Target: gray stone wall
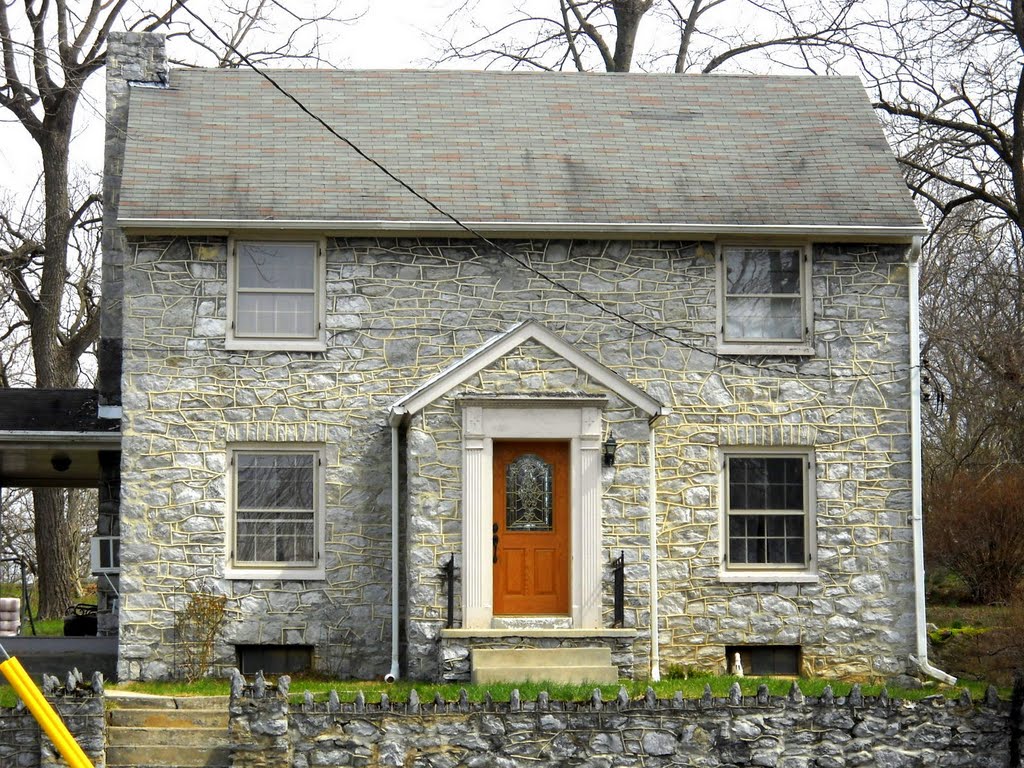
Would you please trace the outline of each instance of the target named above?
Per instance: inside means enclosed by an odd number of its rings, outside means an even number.
[[[887,675],[904,671],[913,642],[910,506],[907,268],[903,248],[817,244],[813,259],[814,355],[806,358],[717,357],[715,251],[709,243],[516,241],[503,244],[547,275],[669,338],[654,337],[575,298],[488,248],[457,240],[330,239],[327,263],[327,352],[319,353],[225,351],[227,260],[223,238],[150,238],[131,241],[125,268],[121,654],[119,674],[126,679],[174,674],[173,611],[196,584],[228,596],[229,621],[217,662],[223,671],[234,664],[233,643],[313,644],[319,669],[344,676],[373,677],[387,672],[390,635],[390,434],[385,411],[396,399],[521,320],[534,319],[662,402],[670,411],[656,430],[661,621],[658,627],[663,663],[722,670],[726,644],[800,644],[806,671],[837,675]],[[233,442],[295,440],[322,443],[326,449],[326,579],[318,582],[225,580],[226,450]],[[723,448],[799,446],[815,452],[817,582],[724,584],[720,577],[720,465]],[[410,427],[406,578],[411,616],[421,634],[409,633],[411,669],[438,669],[436,637],[444,608],[437,570],[458,543],[459,498],[458,425],[452,401],[438,403]],[[604,418],[621,422],[620,462],[602,478],[606,518],[603,541],[608,559],[625,548],[628,570],[627,626],[639,631],[638,658],[649,652],[646,438],[634,415],[612,402]],[[533,350],[494,366],[466,387],[538,392],[592,387],[582,376]]]
[[[95,768],[105,767],[106,727],[102,678],[97,672],[90,683],[86,683],[74,672],[69,674],[66,685],[60,685],[55,678],[44,674],[43,693],[80,747]],[[20,702],[15,708],[0,708],[0,765],[4,768],[56,768],[67,765],[50,740],[41,729],[30,712]]]
[[[743,697],[736,685],[728,699],[713,698],[708,691],[702,699],[657,699],[650,689],[644,700],[630,700],[623,690],[615,701],[603,702],[598,693],[589,703],[550,701],[544,693],[535,701],[519,701],[516,691],[508,702],[420,701],[414,691],[408,704],[368,704],[360,698],[350,704],[339,704],[336,696],[323,703],[288,704],[287,699],[271,689],[258,694],[250,688],[231,700],[232,768],[306,768],[310,766],[518,766],[610,765],[658,768],[665,766],[835,768],[850,766],[961,766],[1001,768],[1009,764],[1012,735],[1007,705],[991,693],[984,703],[974,704],[966,693],[959,701],[934,695],[919,702],[863,697],[856,686],[848,697],[834,697],[828,688],[821,697],[804,697],[796,686],[788,697],[770,697],[764,685],[755,697]]]
[[[25,708],[0,708],[0,765],[16,768],[39,768],[39,754],[40,728],[30,713]]]

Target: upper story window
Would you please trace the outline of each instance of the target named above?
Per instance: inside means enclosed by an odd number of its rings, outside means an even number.
[[[807,248],[795,246],[772,247],[724,245],[720,255],[722,293],[721,306],[720,347],[723,352],[762,354],[810,354],[811,301]]]
[[[810,456],[805,453],[766,452],[762,453],[732,453],[726,456],[724,464],[724,558],[726,571],[779,571],[808,570],[812,561],[813,533],[813,466]]]
[[[268,577],[316,578],[321,576],[323,487],[321,450],[311,447],[296,448],[273,445],[234,449],[231,454],[232,484],[232,512],[229,533],[231,539],[228,577]]]
[[[323,312],[324,272],[322,242],[256,241],[236,240],[230,250],[229,331],[226,345],[231,349],[262,349],[321,350],[325,348]]]

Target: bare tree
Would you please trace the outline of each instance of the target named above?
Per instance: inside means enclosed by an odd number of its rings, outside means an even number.
[[[166,30],[171,37],[186,37],[195,44],[193,50],[226,67],[237,63],[236,49],[253,49],[256,61],[317,59],[324,26],[338,21],[335,2],[303,4],[316,12],[305,16],[279,0],[225,0],[220,7],[204,9],[233,45],[226,52],[204,28],[193,29],[180,11],[184,0],[159,4],[167,10],[139,13],[137,4],[123,0],[0,0],[0,106],[29,136],[39,152],[41,179],[35,191],[22,194],[20,206],[0,208],[0,297],[6,300],[0,309],[9,321],[0,373],[5,387],[28,379],[39,388],[73,388],[84,383],[83,362],[100,332],[95,269],[99,195],[71,185],[71,149],[76,119],[87,80],[104,66],[108,36],[113,29]],[[35,535],[36,547],[41,616],[59,616],[75,594],[77,555],[65,493],[57,488],[34,490]],[[13,353],[19,342],[28,345],[29,361]],[[268,46],[271,31],[276,42]]]
[[[861,19],[853,17],[858,5],[854,0],[820,0],[816,2],[780,0],[523,0],[512,5],[507,20],[494,26],[482,26],[471,20],[480,0],[466,0],[450,15],[447,26],[453,31],[439,39],[441,54],[439,61],[470,60],[488,66],[558,70],[625,72],[633,69],[708,73],[729,67],[736,68],[753,59],[762,70],[766,65],[820,72],[828,71],[843,54],[853,28],[872,28],[877,22],[863,14]]]
[[[930,241],[922,271],[922,317],[925,393],[928,398],[924,412],[925,445],[930,480],[947,480],[967,471],[975,472],[1021,462],[1024,451],[1024,319],[1024,258],[1015,237],[1003,239],[1001,229],[987,225],[984,212],[977,203],[957,208],[947,216]]]
[[[1024,46],[1024,6],[1020,0],[1007,3],[994,0],[916,0],[897,9],[903,21],[898,30],[888,30],[884,48],[899,53],[883,60],[873,55],[861,55],[860,61],[888,133],[907,172],[908,183],[918,198],[926,204],[937,228],[941,228],[944,218],[957,209],[968,207],[976,227],[995,232],[1008,247],[1017,248],[1024,230]],[[963,229],[962,217],[955,224]]]

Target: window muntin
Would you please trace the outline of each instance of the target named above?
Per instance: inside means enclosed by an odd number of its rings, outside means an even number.
[[[726,459],[726,559],[730,568],[756,568],[787,569],[807,567],[808,559],[808,512],[807,455],[733,455]]]
[[[318,244],[314,242],[239,241],[235,247],[233,336],[237,338],[317,340],[320,326]]]
[[[804,249],[799,247],[731,247],[723,247],[724,314],[722,331],[724,342],[804,342],[806,335],[806,304],[805,277],[803,273]]]
[[[320,500],[319,453],[314,450],[236,450],[233,455],[234,479],[234,520],[232,562],[236,568],[313,566],[318,561]]]

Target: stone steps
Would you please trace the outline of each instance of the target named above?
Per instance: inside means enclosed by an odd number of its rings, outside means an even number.
[[[611,661],[611,650],[607,647],[589,647],[591,648],[513,649],[473,649],[471,653],[472,679],[473,684],[527,681],[579,684],[584,683],[610,684],[618,681],[618,671]]]
[[[106,768],[228,768],[230,764],[230,751],[228,735],[228,697],[169,698],[165,697],[126,698],[117,697],[107,715]]]

